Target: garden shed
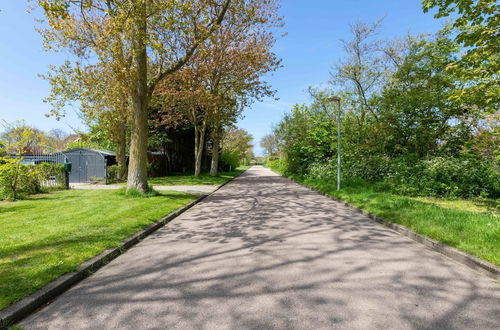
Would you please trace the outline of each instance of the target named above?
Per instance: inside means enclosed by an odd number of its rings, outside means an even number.
[[[107,167],[116,164],[116,157],[115,153],[111,151],[83,148],[77,148],[69,150],[63,152],[67,159],[67,163],[71,163],[71,171],[69,175],[69,183],[84,183],[98,181],[106,182],[107,173]]]

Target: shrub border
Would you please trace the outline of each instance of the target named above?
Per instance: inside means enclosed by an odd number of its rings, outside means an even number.
[[[375,215],[336,197],[326,194],[321,191],[306,185],[293,179],[278,173],[271,169],[270,170],[284,178],[298,184],[324,196],[342,204],[357,213],[363,214],[368,218],[405,236],[415,241],[424,245],[432,250],[444,255],[455,261],[491,278],[497,281],[500,281],[500,267],[452,247],[423,235],[419,234],[412,230],[404,226],[387,220]]]
[[[11,326],[20,321],[35,311],[51,301],[66,291],[79,282],[124,253],[133,246],[183,213],[206,198],[210,196],[219,190],[224,186],[246,172],[245,170],[235,176],[219,186],[209,194],[199,196],[197,199],[170,213],[164,217],[145,228],[122,241],[121,245],[115,248],[108,249],[96,256],[84,262],[77,267],[76,271],[65,274],[41,288],[32,294],[25,297],[0,311],[0,329],[6,329]]]

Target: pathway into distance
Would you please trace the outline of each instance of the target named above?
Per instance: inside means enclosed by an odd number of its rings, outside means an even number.
[[[23,322],[23,327],[59,329],[153,329],[321,329],[325,328],[358,329],[387,328],[408,329],[498,329],[500,325],[500,286],[488,278],[469,269],[349,210],[344,206],[277,175],[262,167],[253,167],[241,176],[61,296],[52,303]]]

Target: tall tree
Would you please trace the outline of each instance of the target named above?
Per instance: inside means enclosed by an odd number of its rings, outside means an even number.
[[[260,145],[265,150],[266,156],[270,157],[274,155],[278,150],[278,141],[277,137],[273,134],[268,134],[261,138]]]
[[[211,126],[212,156],[210,175],[217,175],[220,142],[222,135],[223,127],[228,127],[235,123],[242,110],[256,100],[260,100],[264,97],[271,97],[275,93],[263,78],[264,75],[279,68],[280,61],[271,50],[275,42],[275,36],[263,29],[273,26],[269,24],[260,28],[258,33],[253,32],[249,34],[242,33],[235,38],[231,31],[226,32],[220,37],[214,51],[215,57],[212,63],[212,73],[210,77],[210,93],[222,96],[223,103],[213,111]],[[271,16],[268,12],[267,17]]]
[[[234,124],[245,106],[249,105],[254,100],[275,94],[262,78],[264,74],[275,70],[279,67],[280,62],[271,50],[276,38],[270,29],[281,26],[281,19],[277,15],[278,1],[266,1],[261,3],[254,2],[254,11],[243,20],[238,16],[228,13],[218,29],[210,39],[200,46],[200,51],[190,59],[186,66],[164,82],[159,90],[160,96],[168,100],[171,106],[165,108],[165,116],[170,117],[172,112],[183,109],[186,117],[195,129],[195,175],[199,175],[201,168],[201,158],[205,144],[205,135],[208,130],[211,134],[212,150],[211,175],[217,175],[219,148],[223,128]]]
[[[65,48],[81,59],[91,62],[111,63],[117,66],[124,79],[123,86],[127,86],[131,105],[131,132],[130,157],[127,188],[147,191],[147,149],[148,127],[147,123],[148,109],[152,95],[158,84],[167,76],[180,69],[196,51],[199,45],[217,30],[229,8],[242,14],[252,9],[248,2],[241,0],[199,0],[187,2],[178,0],[162,1],[148,0],[115,1],[95,0],[37,0],[38,4],[42,7],[49,27],[41,30],[47,48]]]
[[[224,133],[222,141],[222,146],[223,150],[231,152],[235,152],[242,160],[248,153],[248,151],[253,149],[252,142],[253,138],[251,134],[245,130],[240,128],[230,128]]]
[[[434,156],[439,153],[455,155],[462,150],[464,141],[469,139],[472,125],[475,121],[475,111],[469,107],[464,106],[458,102],[449,102],[449,96],[460,82],[456,77],[447,72],[446,66],[456,60],[460,49],[459,45],[449,37],[450,31],[444,28],[434,38],[415,40],[411,47],[410,55],[406,57],[401,65],[388,82],[377,102],[381,117],[379,121],[380,141],[384,141],[385,151],[392,156],[403,154],[410,155],[415,155],[420,158]]]
[[[351,25],[351,30],[352,38],[348,40],[342,40],[342,46],[346,55],[345,58],[338,63],[331,74],[331,83],[348,93],[354,101],[353,107],[355,108],[358,114],[358,122],[361,127],[365,124],[367,115],[377,116],[376,111],[370,103],[370,99],[373,94],[379,91],[383,83],[383,79],[385,74],[385,66],[383,62],[382,49],[382,41],[374,39],[381,22],[380,20],[372,24],[368,24],[362,21],[359,21]]]
[[[47,138],[45,134],[38,129],[28,126],[25,121],[20,120],[13,123],[10,123],[3,121],[2,126],[4,127],[4,131],[0,134],[0,138],[7,154],[20,156],[24,154],[29,154],[33,152],[40,152],[40,148],[47,145]]]

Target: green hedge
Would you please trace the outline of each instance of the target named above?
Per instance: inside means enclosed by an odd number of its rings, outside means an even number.
[[[414,196],[457,197],[468,198],[477,197],[500,198],[500,172],[496,164],[473,158],[438,157],[428,160],[413,160],[409,158],[391,158],[383,156],[369,156],[352,158],[348,155],[342,159],[342,179],[347,184],[353,184],[360,181],[374,183],[383,189],[400,194]],[[326,160],[315,162],[308,166],[304,177],[316,180],[330,181],[336,180],[337,170],[337,158],[332,158]],[[286,162],[271,162],[270,167],[286,174],[295,174],[288,171]]]
[[[238,152],[232,151],[223,151],[220,156],[219,163],[219,169],[226,172],[235,170],[236,168],[240,166],[240,156]]]
[[[437,157],[430,160],[423,160],[419,161],[414,164],[408,164],[395,162],[391,172],[383,181],[392,191],[405,195],[456,197],[470,198],[479,196],[484,197],[496,198],[500,197],[500,174],[493,163],[472,159],[445,157]]]

